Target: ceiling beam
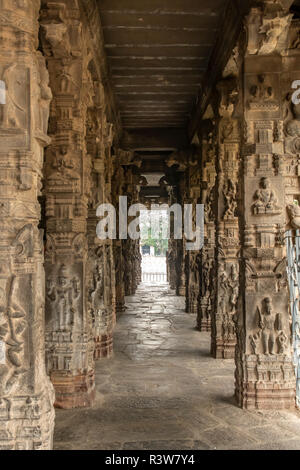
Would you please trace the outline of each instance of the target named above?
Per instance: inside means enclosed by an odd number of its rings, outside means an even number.
[[[185,128],[158,128],[146,129],[136,128],[134,129],[127,129],[123,134],[121,141],[122,148],[130,150],[142,151],[155,150],[163,151],[170,150],[170,151],[185,147],[188,145],[188,137]]]

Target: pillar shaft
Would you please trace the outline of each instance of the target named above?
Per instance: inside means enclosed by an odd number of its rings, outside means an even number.
[[[297,180],[296,170],[287,169],[291,154],[296,151],[288,148],[286,134],[288,127],[284,122],[286,115],[282,102],[284,83],[282,73],[284,69],[282,56],[277,52],[283,52],[287,30],[291,16],[279,7],[278,11],[268,10],[268,3],[265,8],[252,10],[247,21],[249,41],[244,64],[244,115],[245,121],[243,195],[244,220],[241,282],[243,290],[237,321],[238,346],[236,352],[236,395],[239,405],[246,408],[293,408],[295,404],[295,381],[291,351],[291,335],[287,285],[285,276],[286,266],[284,241],[282,235],[285,229],[285,202],[294,198],[289,184],[285,178],[286,173],[294,171],[293,183]],[[276,19],[276,34],[263,35],[262,31],[272,18]],[[295,193],[299,195],[299,183],[296,182]],[[289,82],[285,95],[292,85]],[[257,20],[253,24],[253,14]],[[287,107],[292,106],[289,100]]]
[[[211,352],[214,358],[234,358],[236,341],[236,335],[234,322],[239,294],[239,258],[240,252],[239,225],[237,209],[239,192],[240,150],[240,134],[239,121],[233,115],[237,101],[238,89],[237,79],[231,77],[225,79],[218,84],[218,90],[220,95],[219,112],[220,116],[217,127],[218,151],[217,172],[216,237],[215,260],[216,276],[216,294],[214,306],[212,310],[212,334]]]
[[[212,120],[207,119],[202,122],[200,138],[201,140],[202,163],[201,186],[201,201],[204,206],[204,245],[201,251],[200,284],[200,289],[199,308],[197,320],[197,328],[201,331],[211,331],[211,312],[215,295],[215,284],[214,280],[215,272],[215,244],[216,230],[214,205],[216,189],[216,154],[217,150],[214,135],[214,124]]]
[[[46,328],[47,366],[56,394],[56,406],[66,408],[81,406],[88,406],[93,402],[94,388],[94,371],[93,354],[94,344],[88,308],[87,289],[88,253],[87,230],[88,205],[91,177],[91,162],[86,150],[86,119],[88,106],[92,104],[92,91],[88,85],[90,81],[88,70],[88,56],[78,7],[75,1],[66,4],[62,2],[53,3],[44,1],[41,16],[42,40],[50,75],[50,82],[54,97],[50,122],[50,133],[53,143],[47,148],[45,166],[46,217],[47,242],[46,251]]]
[[[0,103],[0,171],[1,175],[0,194],[0,224],[1,228],[0,271],[0,450],[51,450],[54,422],[54,395],[53,388],[46,374],[44,359],[44,303],[43,234],[38,228],[41,213],[38,199],[40,195],[43,157],[43,147],[48,144],[47,130],[51,93],[48,86],[49,80],[43,57],[37,50],[38,44],[38,19],[40,2],[36,0],[16,1],[3,0],[0,7],[2,22],[2,49],[0,61],[0,78],[5,84],[5,103]]]

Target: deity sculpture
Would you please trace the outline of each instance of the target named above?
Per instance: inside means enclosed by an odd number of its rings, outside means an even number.
[[[76,302],[80,296],[79,282],[77,278],[70,279],[68,273],[66,266],[62,265],[59,270],[57,287],[51,283],[48,286],[47,293],[47,297],[51,303],[54,312],[55,324],[55,328],[58,330],[70,330],[74,323],[74,317],[76,309]]]
[[[225,209],[224,218],[234,217],[237,204],[236,198],[237,194],[237,190],[236,185],[231,179],[228,179],[227,183],[224,188],[223,193],[225,200]]]
[[[1,104],[1,108],[0,127],[7,128],[21,128],[21,118],[25,113],[25,109],[21,103],[17,92],[20,87],[24,87],[24,83],[16,80],[18,76],[16,70],[17,64],[14,64],[7,67],[3,70],[1,78],[3,83],[6,85],[5,104]]]
[[[39,86],[40,90],[39,97],[39,103],[40,107],[39,112],[40,112],[39,127],[43,134],[47,135],[48,129],[49,111],[50,103],[53,97],[52,92],[49,86],[49,74],[47,69],[45,65],[44,58],[41,53],[38,55],[39,67],[40,81]]]
[[[219,294],[220,302],[219,300],[220,313],[224,315],[226,314],[226,308],[227,296],[229,285],[229,283],[228,276],[224,268],[221,272],[219,280]]]
[[[256,191],[254,196],[255,202],[253,205],[253,211],[255,215],[266,214],[272,214],[277,213],[281,209],[277,204],[277,199],[274,191],[270,187],[270,182],[268,178],[262,177],[260,183],[260,188]]]
[[[281,327],[280,314],[274,312],[271,299],[267,296],[262,302],[262,309],[257,308],[259,316],[259,327],[261,331],[263,346],[263,350],[264,354],[269,355],[275,354],[274,350],[276,337],[276,331]]]
[[[205,223],[209,223],[209,222],[213,221],[214,215],[213,209],[214,195],[214,191],[212,188],[211,190],[207,196],[205,205],[204,210],[204,217]]]
[[[229,300],[231,308],[231,313],[234,313],[236,306],[239,294],[239,275],[237,266],[234,264],[232,264],[231,269],[229,280],[229,285],[231,289],[230,299]]]
[[[272,99],[274,95],[272,87],[266,83],[266,77],[264,74],[260,74],[259,76],[258,74],[258,83],[250,88],[250,93],[253,98],[253,100],[258,101],[267,101]]]
[[[210,273],[210,266],[208,261],[205,261],[202,266],[202,296],[204,297],[208,295],[209,295],[209,289],[210,281],[209,277]]]

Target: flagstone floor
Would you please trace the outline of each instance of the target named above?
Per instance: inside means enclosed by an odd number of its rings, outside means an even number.
[[[300,412],[277,411],[261,412],[244,411],[236,406],[233,398],[234,384],[234,362],[230,360],[215,360],[209,356],[210,334],[195,331],[196,316],[184,313],[184,299],[175,296],[168,286],[141,285],[136,295],[127,299],[127,310],[119,319],[114,338],[115,355],[113,359],[99,360],[96,364],[96,402],[91,409],[56,410],[56,423],[54,448],[58,450],[76,449],[81,450],[133,450],[137,449],[160,450],[209,449],[300,449]]]

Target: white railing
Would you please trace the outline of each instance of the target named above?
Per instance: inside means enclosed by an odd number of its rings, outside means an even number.
[[[167,281],[167,275],[166,273],[162,273],[144,272],[142,274],[142,282],[146,282],[162,283],[166,283]]]

